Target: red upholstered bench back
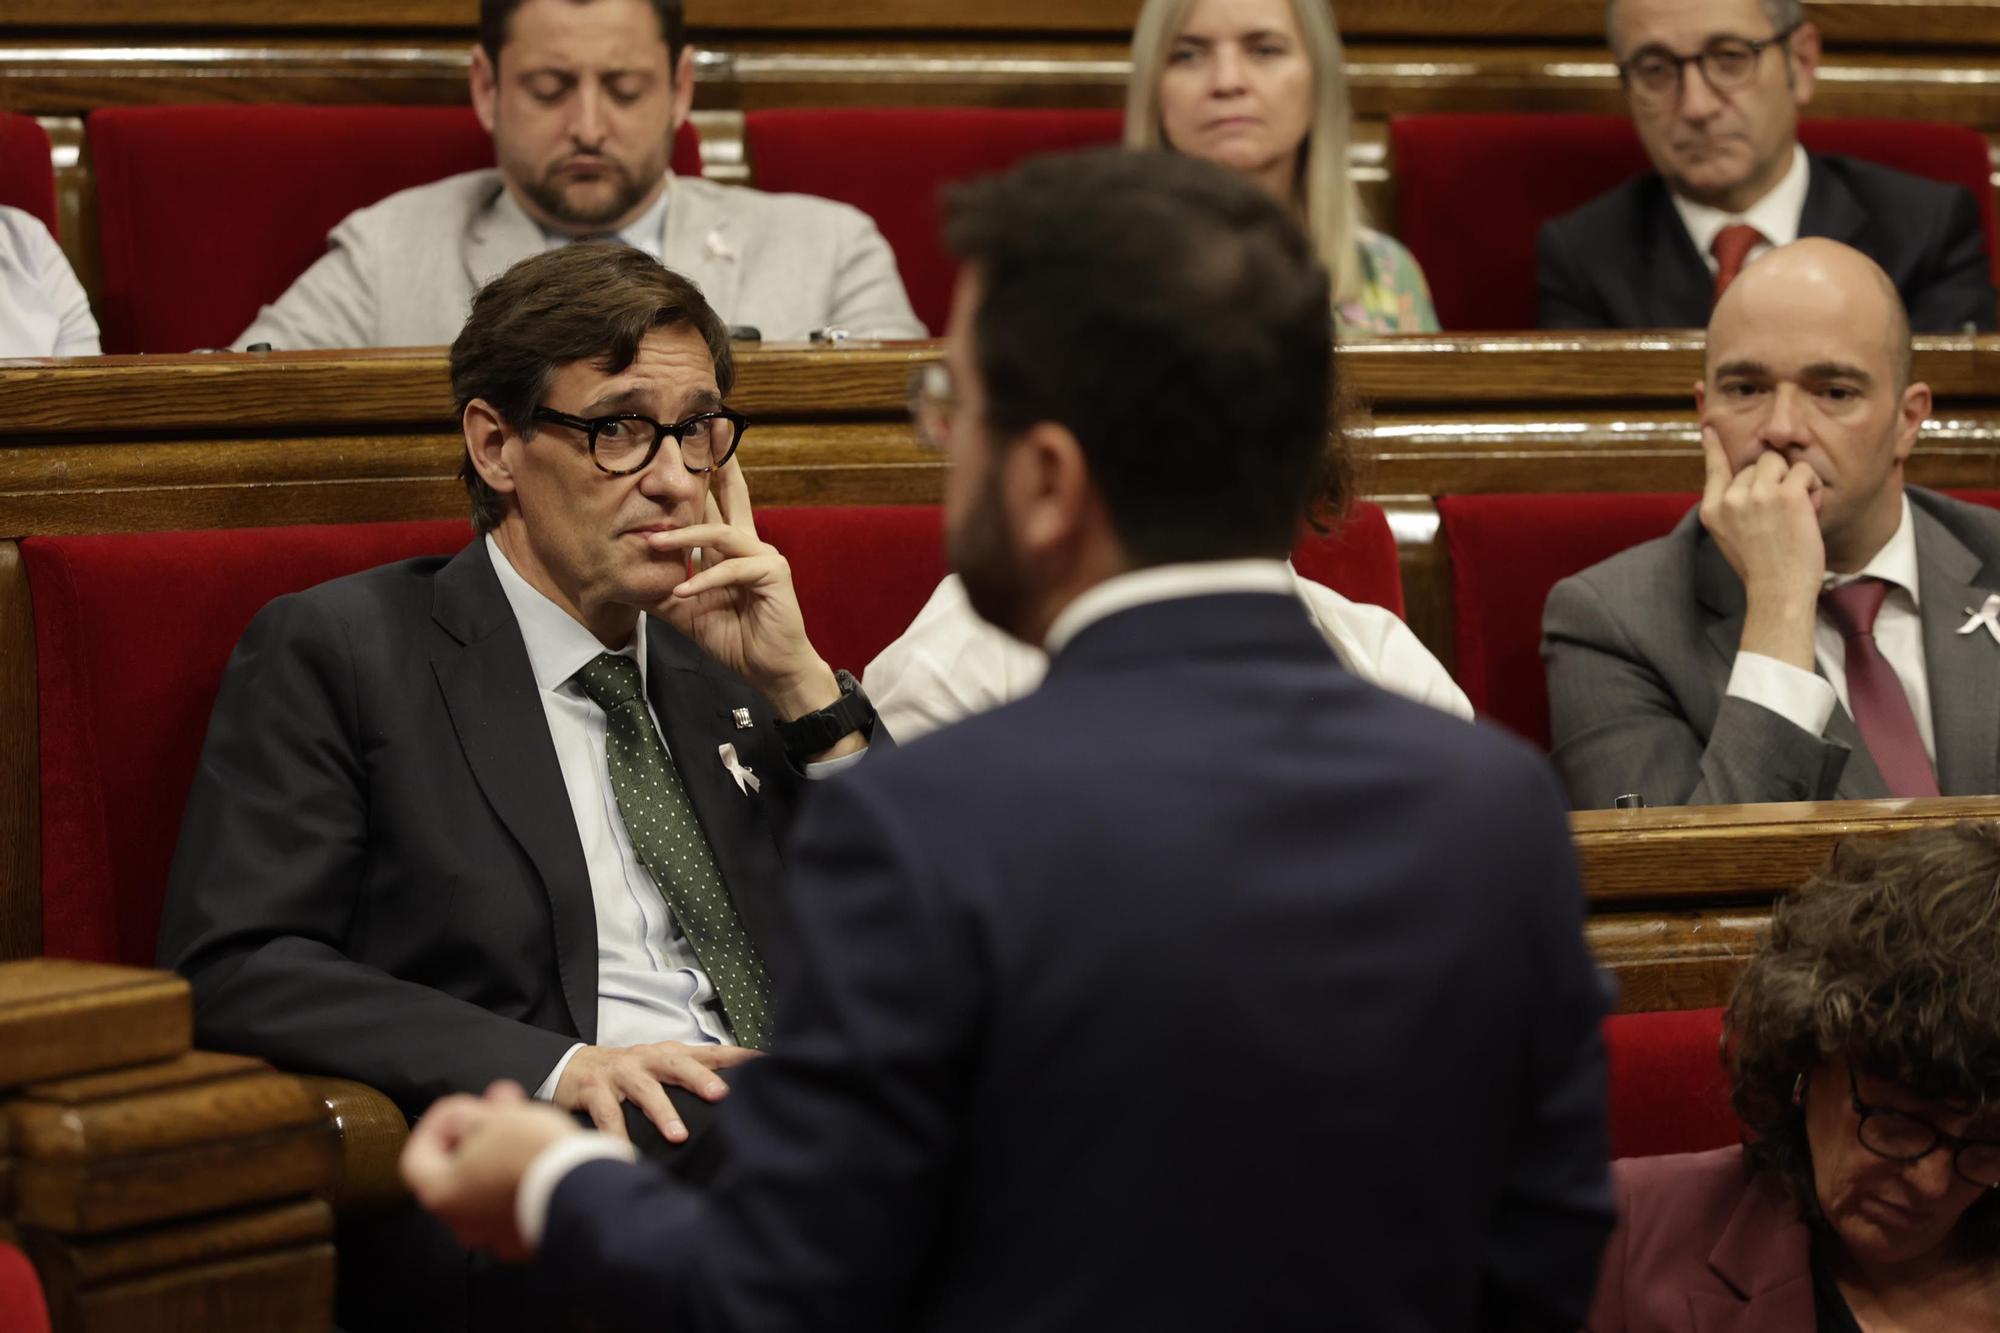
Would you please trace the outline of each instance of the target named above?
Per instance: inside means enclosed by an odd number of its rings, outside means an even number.
[[[49,1333],[50,1325],[42,1288],[37,1274],[25,1255],[11,1245],[0,1244],[0,1329],[12,1333]]]
[[[324,252],[327,233],[349,213],[403,189],[494,164],[491,142],[469,108],[259,106],[114,107],[92,112],[88,123],[98,185],[102,289],[100,317],[106,352],[183,352],[203,346],[225,346]],[[674,157],[676,171],[700,174],[699,136],[684,126]]]
[[[1124,120],[1120,111],[958,108],[754,110],[746,115],[746,144],[753,180],[763,190],[813,194],[850,203],[872,216],[894,251],[914,310],[934,334],[943,332],[957,267],[942,243],[939,198],[942,186],[1005,170],[1030,155],[1119,141]]]
[[[1427,275],[1442,325],[1447,330],[1532,329],[1537,318],[1535,234],[1542,223],[1572,210],[1651,167],[1627,116],[1438,113],[1395,117],[1390,128],[1398,204],[1397,236],[1409,247]],[[1970,188],[1985,220],[1989,251],[2000,270],[1986,141],[1981,132],[1959,125],[1925,122],[1830,119],[1801,122],[1800,139],[1811,151],[1849,155]]]
[[[20,209],[42,221],[53,234],[57,232],[56,192],[50,141],[38,122],[29,116],[0,113],[0,204]]]
[[[1549,710],[1539,647],[1543,606],[1553,584],[1627,548],[1666,534],[1697,501],[1694,495],[1628,494],[1532,494],[1440,497],[1438,503],[1450,561],[1457,679],[1475,708],[1545,748],[1549,745]]]
[[[1708,1150],[1740,1142],[1742,1129],[1729,1104],[1729,1081],[1719,1058],[1722,1009],[1619,1014],[1607,1018],[1604,1028],[1610,1064],[1610,1126],[1613,1157],[1647,1156]]]

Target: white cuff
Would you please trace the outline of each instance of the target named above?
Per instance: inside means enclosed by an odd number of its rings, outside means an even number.
[[[557,1088],[568,1064],[577,1052],[584,1048],[585,1043],[578,1042],[567,1050],[552,1071],[532,1095],[536,1100],[552,1102]]]
[[[865,745],[862,749],[833,759],[817,761],[805,764],[803,769],[804,775],[808,780],[816,781],[828,779],[858,764],[869,752]]]
[[[517,1228],[530,1250],[537,1250],[546,1229],[548,1212],[555,1190],[571,1171],[588,1162],[599,1160],[637,1161],[637,1154],[630,1142],[595,1132],[586,1132],[565,1137],[540,1152],[525,1171],[516,1193],[515,1208]]]
[[[1833,686],[1821,676],[1762,654],[1741,651],[1737,654],[1725,694],[1766,708],[1815,737],[1823,735],[1838,701]]]

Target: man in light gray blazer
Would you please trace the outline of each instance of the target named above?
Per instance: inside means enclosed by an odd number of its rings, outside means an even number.
[[[850,206],[809,196],[772,194],[672,174],[667,165],[675,133],[691,109],[695,69],[680,0],[482,0],[470,81],[474,109],[494,139],[498,165],[407,190],[351,214],[330,234],[328,251],[236,340],[236,346],[265,342],[278,349],[446,344],[464,323],[475,291],[522,258],[581,239],[623,240],[694,281],[729,325],[756,327],[766,339],[800,340],[819,327],[838,327],[858,337],[927,337],[904,292],[894,255],[870,218]]]
[[[2000,513],[1904,485],[1904,467],[1932,404],[1928,386],[1910,382],[1909,322],[1893,284],[1873,261],[1840,243],[1814,238],[1775,250],[1746,269],[1718,304],[1710,323],[1703,381],[1695,386],[1708,474],[1702,502],[1668,536],[1636,547],[1556,585],[1544,608],[1544,635],[1555,761],[1577,808],[1606,807],[1631,792],[1656,805],[2000,793]]]

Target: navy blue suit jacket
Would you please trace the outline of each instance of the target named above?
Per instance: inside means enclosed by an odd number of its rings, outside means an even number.
[[[1882,265],[1904,299],[1914,332],[1960,333],[1968,323],[1984,331],[1995,327],[1996,298],[1979,208],[1968,190],[1844,156],[1810,154],[1809,185],[1798,228],[1800,237],[1828,237],[1851,245]],[[1537,237],[1540,328],[1606,329],[1706,327],[1713,304],[1714,279],[1674,208],[1669,190],[1659,174],[1647,174],[1543,225]]]
[[[1153,603],[1091,624],[1057,658],[1040,692],[930,737],[828,784],[801,815],[787,890],[802,950],[781,992],[775,1053],[744,1070],[718,1121],[733,1157],[712,1195],[696,1194],[646,1167],[599,1161],[573,1171],[555,1191],[542,1260],[612,1327],[773,1330],[1578,1327],[1610,1222],[1600,984],[1582,940],[1583,904],[1560,797],[1544,764],[1515,742],[1393,697],[1344,673],[1291,597],[1242,594]]]

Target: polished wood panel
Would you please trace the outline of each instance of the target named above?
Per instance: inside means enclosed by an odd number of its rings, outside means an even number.
[[[1653,911],[1594,915],[1587,923],[1586,934],[1595,958],[1619,985],[1614,1007],[1621,1013],[1713,1007],[1726,1004],[1737,978],[1770,923],[1769,909],[1736,911]]]
[[[348,1080],[324,1077],[301,1078],[309,1095],[319,1102],[340,1141],[338,1173],[323,1196],[344,1217],[375,1211],[399,1202],[409,1194],[399,1174],[399,1157],[410,1128],[402,1112],[389,1099],[369,1086]]]
[[[49,958],[29,958],[0,965],[0,1087],[11,1087],[117,1065],[162,1059],[188,1049],[192,1030],[191,995],[184,979],[151,970]],[[25,1129],[17,1122],[13,1127],[17,1152]]]
[[[33,615],[24,568],[16,542],[0,540],[0,734],[16,738],[12,760],[0,759],[0,962],[33,956],[41,947],[39,784],[36,739],[39,726]]]
[[[208,1333],[325,1333],[333,1328],[335,1253],[328,1241],[161,1271],[93,1286],[77,1277],[72,1268],[90,1265],[93,1246],[59,1243],[36,1233],[29,1233],[27,1247],[48,1290],[51,1319],[57,1333],[183,1333],[196,1328]]]

